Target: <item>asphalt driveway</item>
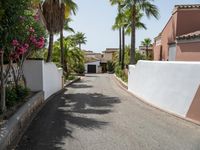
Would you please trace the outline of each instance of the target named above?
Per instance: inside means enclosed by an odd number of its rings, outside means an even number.
[[[31,124],[22,138],[16,149],[19,150],[200,150],[200,126],[196,125],[175,117],[151,107],[143,103],[135,97],[119,87],[114,80],[112,75],[106,74],[98,75],[96,74],[87,75],[83,80],[73,84],[62,93],[56,96],[50,100],[38,114]]]

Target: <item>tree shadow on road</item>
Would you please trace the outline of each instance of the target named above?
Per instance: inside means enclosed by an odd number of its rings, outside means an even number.
[[[74,84],[69,87],[74,88],[91,88],[94,87],[86,84],[85,84]]]
[[[50,100],[38,114],[29,127],[19,144],[17,149],[22,150],[34,150],[38,149],[59,150],[64,150],[63,146],[65,145],[64,141],[68,138],[73,139],[73,130],[76,130],[77,127],[89,130],[96,129],[101,129],[109,123],[109,122],[102,121],[93,116],[98,115],[105,115],[112,112],[112,108],[116,104],[120,103],[120,100],[116,97],[111,97],[97,93],[82,93],[68,94],[64,92],[56,96]]]

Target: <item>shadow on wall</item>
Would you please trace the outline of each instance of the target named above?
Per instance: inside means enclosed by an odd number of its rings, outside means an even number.
[[[20,145],[16,148],[20,150],[35,149],[42,149],[65,150],[61,147],[65,145],[63,141],[67,138],[74,139],[73,135],[72,135],[74,127],[83,128],[91,130],[97,128],[95,129],[100,129],[105,126],[110,122],[106,122],[95,119],[96,118],[84,117],[85,116],[89,116],[90,114],[103,115],[112,112],[112,108],[115,104],[120,103],[119,99],[115,97],[108,97],[104,95],[96,93],[88,94],[81,93],[71,94],[67,94],[66,95],[64,91],[62,94],[55,97],[48,102],[42,110],[37,116],[34,120],[19,144]]]

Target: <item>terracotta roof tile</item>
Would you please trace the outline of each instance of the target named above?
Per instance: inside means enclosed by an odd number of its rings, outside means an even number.
[[[194,31],[196,32],[187,33],[189,34],[184,34],[180,36],[177,36],[176,39],[179,40],[184,40],[193,39],[200,38],[200,31]]]
[[[175,8],[183,9],[187,8],[185,9],[196,8],[200,8],[200,4],[190,4],[188,5],[175,5]]]

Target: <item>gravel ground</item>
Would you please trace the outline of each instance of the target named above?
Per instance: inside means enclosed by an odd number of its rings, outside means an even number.
[[[66,88],[65,92],[61,93],[50,100],[38,114],[27,130],[16,148],[18,150],[200,150],[200,126],[188,122],[151,107],[143,103],[135,97],[119,87],[111,74],[103,74],[99,75],[95,74],[90,74],[80,81]]]

